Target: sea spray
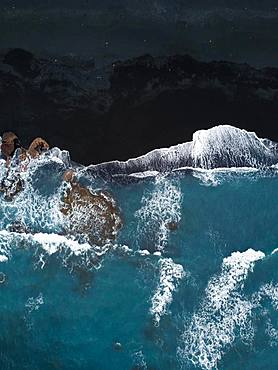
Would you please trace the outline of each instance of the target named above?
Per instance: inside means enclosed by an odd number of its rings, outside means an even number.
[[[186,369],[241,368],[277,368],[277,273],[275,264],[277,256],[278,224],[277,166],[268,165],[276,162],[276,144],[231,127],[220,127],[193,138],[202,144],[195,153],[196,165],[199,160],[210,169],[196,169],[192,160],[192,141],[167,149],[159,149],[138,159],[96,166],[91,177],[89,169],[70,162],[68,155],[56,148],[31,162],[21,175],[24,183],[23,190],[8,201],[0,192],[0,224],[1,324],[2,352],[0,358],[0,367],[12,369],[27,368],[31,370],[56,366],[68,369],[74,368],[129,369],[135,367],[179,370],[181,366]],[[62,174],[69,168],[74,169],[79,183],[91,191],[104,189],[114,196],[121,209],[123,226],[113,242],[97,247],[83,235],[74,235],[68,231],[68,224],[60,209],[65,187]],[[226,152],[225,163],[219,163],[217,155],[223,148]],[[5,162],[1,161],[0,176],[6,177]],[[248,168],[228,168],[230,162]],[[253,249],[237,252],[239,246]],[[257,152],[251,152],[249,147],[257,145]]]
[[[139,237],[139,244],[143,238],[149,239],[149,242],[152,241],[154,249],[160,251],[164,249],[167,244],[170,233],[171,232],[170,227],[171,224],[176,225],[180,222],[181,216],[181,209],[182,195],[178,180],[171,179],[166,176],[157,176],[154,182],[153,190],[146,192],[141,201],[142,206],[136,213],[136,217],[138,220],[138,225],[137,230]]]
[[[253,270],[255,262],[265,257],[264,252],[249,249],[244,252],[234,252],[230,257],[224,258],[220,275],[213,277],[208,283],[205,293],[205,297],[200,307],[193,315],[182,336],[182,344],[178,351],[181,358],[185,359],[202,368],[208,370],[216,368],[224,353],[226,347],[231,345],[235,338],[235,328],[239,327],[242,329],[248,325],[248,332],[252,337],[252,328],[248,323],[251,313],[252,307],[252,303],[242,297],[240,291],[249,272]]]
[[[151,306],[150,311],[154,318],[155,325],[158,326],[162,315],[164,315],[167,313],[167,309],[171,303],[173,299],[173,293],[177,288],[180,282],[186,275],[182,265],[174,263],[171,258],[160,258],[158,262],[159,270],[159,280],[156,291],[151,299]]]
[[[129,175],[135,173],[143,173],[151,171],[157,171],[161,173],[167,173],[180,168],[199,168],[206,169],[239,167],[262,168],[274,166],[278,163],[278,144],[268,139],[261,139],[253,132],[249,132],[230,125],[219,125],[209,129],[196,131],[193,135],[193,140],[191,141],[165,148],[156,149],[146,154],[136,158],[130,159],[126,162],[118,161],[113,161],[89,166],[87,170],[92,173],[99,173],[104,176],[109,175],[124,174]]]

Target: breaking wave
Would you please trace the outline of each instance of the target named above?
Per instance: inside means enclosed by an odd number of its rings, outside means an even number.
[[[248,353],[251,344],[256,346],[257,333],[263,343],[274,351],[278,341],[277,319],[278,293],[275,272],[277,230],[277,143],[258,138],[255,134],[229,126],[219,126],[212,129],[199,131],[194,134],[193,141],[165,149],[158,149],[141,157],[124,162],[113,162],[86,167],[73,163],[67,152],[54,148],[27,164],[20,162],[15,154],[9,174],[4,160],[0,160],[0,182],[8,187],[20,179],[24,186],[12,197],[5,198],[5,186],[0,194],[0,282],[3,295],[3,322],[10,332],[9,324],[18,315],[13,327],[17,336],[24,340],[11,349],[8,360],[13,360],[17,349],[20,359],[25,350],[25,333],[33,333],[37,342],[26,353],[27,363],[37,347],[43,348],[47,337],[50,349],[54,348],[58,338],[48,337],[49,329],[58,321],[57,330],[65,347],[55,355],[65,368],[69,368],[73,362],[67,346],[72,344],[79,356],[74,364],[75,368],[120,368],[144,368],[179,369],[180,362],[185,369],[194,367],[209,370],[219,367],[232,357],[238,343],[246,345],[244,354]],[[98,214],[81,213],[76,202],[71,224],[61,209],[61,201],[65,206],[67,190],[74,184],[65,182],[64,173],[73,170],[84,195],[88,189],[95,197],[101,190],[103,198],[111,196],[119,208],[119,218],[122,224],[114,239],[106,238],[100,246],[96,243],[99,234],[90,231],[97,238],[90,238],[84,229],[74,228],[79,223],[83,224],[93,219],[98,226]],[[231,253],[239,243],[255,248],[240,252]],[[240,180],[219,186],[223,179],[236,178]],[[18,368],[10,366],[1,354],[0,363],[3,367]],[[219,272],[211,277],[211,270],[215,268],[220,260]],[[105,362],[89,363],[93,357]],[[117,176],[122,174],[125,181],[119,182]],[[255,264],[263,259],[252,275]],[[216,186],[208,189],[199,184]],[[21,325],[22,318],[26,321],[27,327]],[[40,358],[38,362],[51,366]],[[268,272],[267,260],[272,265]],[[107,212],[113,222],[112,212]],[[256,176],[262,181],[253,181]],[[83,343],[90,344],[84,349]]]
[[[156,291],[151,300],[151,306],[150,311],[154,318],[155,324],[158,326],[162,315],[165,315],[167,312],[167,308],[171,303],[173,298],[172,295],[177,288],[181,279],[185,277],[186,275],[182,265],[174,263],[171,258],[162,258],[158,260],[159,272],[159,282]]]
[[[163,250],[167,243],[172,228],[175,228],[181,219],[181,209],[182,193],[178,181],[162,176],[156,176],[153,190],[146,192],[141,201],[142,206],[135,214],[138,220],[138,224],[137,228],[139,237],[139,247],[147,243],[143,240],[148,240],[148,243],[152,242],[154,244],[151,248],[159,251]]]
[[[38,261],[39,267],[45,267],[46,257],[56,253],[60,254],[65,264],[73,256],[80,256],[80,262],[89,266],[99,267],[99,257],[103,255],[110,249],[111,245],[107,244],[100,246],[89,243],[85,235],[75,235],[69,232],[70,228],[69,221],[61,211],[62,203],[62,198],[68,186],[63,179],[63,174],[67,168],[76,168],[76,173],[81,170],[82,166],[77,167],[70,159],[68,152],[53,148],[36,159],[34,159],[27,164],[17,161],[17,152],[14,156],[11,169],[8,173],[4,160],[0,160],[0,182],[9,181],[16,184],[19,177],[23,185],[21,190],[9,200],[3,194],[0,198],[0,262],[6,262],[11,259],[14,250],[22,248],[22,245],[28,246],[28,250],[32,250],[39,255]]]
[[[190,362],[197,366],[207,370],[216,368],[224,353],[225,348],[231,345],[235,339],[235,328],[240,328],[242,339],[246,341],[252,339],[253,331],[250,321],[251,313],[253,306],[251,302],[243,298],[241,291],[248,273],[253,270],[255,262],[265,257],[263,252],[250,249],[244,252],[234,252],[230,257],[224,258],[220,275],[213,277],[209,282],[205,292],[205,297],[200,307],[193,315],[182,336],[182,344],[178,351],[182,359]]]
[[[278,161],[278,144],[267,139],[261,139],[254,133],[228,125],[220,125],[209,129],[196,131],[193,135],[193,141],[173,146],[168,148],[156,149],[146,154],[136,158],[127,160],[126,162],[114,161],[89,166],[87,170],[91,173],[98,173],[104,176],[111,176],[119,174],[124,174],[143,173],[150,174],[150,171],[164,172],[168,172],[186,167],[195,168],[209,169],[225,167],[244,167],[261,168],[276,165]]]
[[[75,240],[65,236],[52,233],[37,233],[33,234],[10,232],[1,229],[0,234],[0,244],[1,262],[6,262],[12,258],[14,251],[22,249],[22,245],[24,245],[35,255],[37,255],[37,261],[34,265],[44,268],[48,256],[58,254],[62,259],[65,265],[73,257],[79,257],[79,259],[75,262],[90,267],[98,268],[100,263],[99,258],[103,255],[110,249],[110,245],[99,246],[91,245],[87,243],[81,243]]]
[[[275,310],[278,310],[278,284],[268,283],[266,284],[264,284],[259,290],[259,292],[255,293],[252,298],[253,302],[257,304],[258,305],[264,299],[269,299],[272,305]]]

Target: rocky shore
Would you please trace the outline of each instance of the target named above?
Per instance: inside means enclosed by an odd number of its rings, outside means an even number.
[[[61,196],[59,212],[64,215],[64,233],[75,237],[84,236],[92,244],[100,246],[108,244],[115,239],[118,232],[122,226],[122,221],[119,208],[115,200],[111,194],[104,190],[91,190],[81,185],[78,180],[74,171],[70,167],[64,172],[62,180],[65,186]],[[48,143],[43,138],[35,138],[30,144],[28,149],[23,148],[19,138],[14,132],[6,132],[2,134],[0,148],[0,157],[3,167],[2,177],[0,183],[0,193],[3,193],[4,200],[10,202],[14,201],[19,194],[28,190],[25,186],[28,181],[29,176],[25,176],[28,171],[29,165],[33,164],[36,159],[39,160],[50,151]],[[13,223],[8,228],[10,232],[32,232],[19,220]]]

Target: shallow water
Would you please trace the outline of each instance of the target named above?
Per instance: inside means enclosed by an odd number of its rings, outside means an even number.
[[[5,274],[5,280],[0,286],[1,301],[0,362],[1,369],[188,369],[278,369],[278,281],[277,277],[278,245],[278,176],[275,170],[253,170],[184,171],[131,181],[109,181],[96,177],[91,177],[80,168],[79,182],[94,189],[103,187],[114,196],[121,210],[123,226],[115,242],[102,248],[90,245],[84,239],[74,240],[64,233],[64,219],[59,210],[59,204],[64,185],[62,175],[67,165],[55,157],[37,161],[25,176],[25,190],[8,203],[1,194],[0,271]],[[9,231],[15,221],[25,225],[25,233]]]

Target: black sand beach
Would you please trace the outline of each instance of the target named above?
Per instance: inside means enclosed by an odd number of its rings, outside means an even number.
[[[278,141],[278,69],[274,68],[257,69],[246,64],[239,64],[228,62],[201,62],[189,56],[154,57],[147,55],[125,61],[116,62],[100,69],[95,67],[91,60],[77,60],[73,58],[40,58],[26,50],[18,49],[2,51],[0,63],[0,122],[2,131],[12,130],[17,133],[26,146],[36,135],[46,138],[50,145],[69,150],[73,160],[85,164],[97,163],[116,159],[123,160],[143,154],[155,148],[166,147],[191,140],[194,131],[222,124],[228,124],[256,132],[259,136]]]

